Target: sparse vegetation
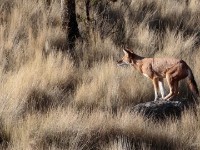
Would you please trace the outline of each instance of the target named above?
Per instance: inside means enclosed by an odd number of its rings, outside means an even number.
[[[184,59],[191,67],[198,85],[200,86],[200,79],[198,75],[200,68],[200,27],[199,10],[200,4],[199,0],[168,0],[164,1],[158,0],[129,0],[125,1],[91,0],[90,5],[89,20],[86,8],[85,1],[77,0],[76,4],[77,18],[81,39],[76,40],[74,51],[75,57],[67,53],[66,36],[62,29],[62,13],[60,0],[45,1],[41,0],[0,0],[0,118],[0,149],[69,149],[73,150],[80,149],[104,149],[108,150],[137,149],[200,149],[200,121],[190,112],[185,112],[180,120],[169,119],[165,122],[155,122],[129,112],[133,105],[140,103],[153,100],[153,88],[151,82],[135,71],[130,69],[117,67],[115,61],[121,57],[121,46],[125,45],[133,49],[137,54],[149,57],[158,57],[173,56]],[[186,98],[188,94],[183,82],[179,98]],[[200,116],[199,108],[196,115]]]

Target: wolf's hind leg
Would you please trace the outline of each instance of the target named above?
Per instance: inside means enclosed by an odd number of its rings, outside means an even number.
[[[174,92],[175,94],[174,89],[175,91],[172,78],[170,75],[171,74],[166,74],[166,77],[169,88],[170,91],[168,95],[164,97],[165,100],[169,100],[172,96],[173,98]]]

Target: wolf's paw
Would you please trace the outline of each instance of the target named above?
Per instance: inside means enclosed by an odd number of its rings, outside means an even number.
[[[161,98],[155,98],[154,101],[161,101],[166,99],[159,97]]]
[[[159,98],[160,101],[161,99],[161,101],[166,99],[162,98]]]

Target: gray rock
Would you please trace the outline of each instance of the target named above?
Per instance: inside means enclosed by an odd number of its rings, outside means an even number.
[[[146,117],[149,118],[153,118],[157,120],[163,120],[169,118],[169,117],[180,118],[183,111],[187,109],[192,108],[194,111],[195,109],[197,104],[195,100],[191,101],[187,100],[175,101],[157,100],[159,101],[152,101],[144,103],[137,104],[137,105],[132,108],[132,111],[136,113],[141,114]]]

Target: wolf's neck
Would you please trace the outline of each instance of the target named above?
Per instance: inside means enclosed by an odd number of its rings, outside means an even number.
[[[134,54],[132,56],[132,60],[131,65],[136,69],[140,71],[141,71],[141,68],[143,64],[142,60],[146,57],[142,57],[138,55]]]
[[[132,57],[133,63],[138,63],[142,61],[145,57],[140,56],[135,54],[133,54]]]

